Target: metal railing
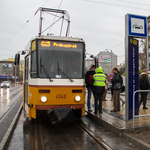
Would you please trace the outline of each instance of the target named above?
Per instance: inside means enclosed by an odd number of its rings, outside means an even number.
[[[135,113],[135,94],[138,92],[150,92],[150,90],[137,90],[133,93],[133,129],[134,127],[134,121],[135,119],[134,118],[141,117],[150,116],[150,114],[144,115],[134,115]]]

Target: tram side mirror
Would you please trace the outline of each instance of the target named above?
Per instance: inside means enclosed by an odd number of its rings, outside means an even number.
[[[15,60],[14,64],[17,65],[19,65],[20,59],[20,54],[16,54],[15,56]]]
[[[21,55],[25,55],[26,53],[27,52],[23,51],[22,50]]]

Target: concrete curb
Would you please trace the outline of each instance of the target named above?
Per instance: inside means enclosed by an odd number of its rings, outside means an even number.
[[[123,139],[124,138],[128,141],[136,145],[142,149],[145,150],[150,150],[150,144],[147,143],[141,140],[131,136],[131,135],[124,133],[123,135]]]
[[[112,124],[103,120],[92,114],[87,111],[86,111],[88,114],[89,118],[90,118],[97,122],[110,132],[111,132],[120,137],[122,137],[124,130],[119,129]]]
[[[86,112],[88,113],[89,118],[90,118],[97,122],[104,127],[107,131],[111,132],[116,135],[127,140],[128,141],[134,144],[135,145],[139,146],[141,149],[146,150],[150,150],[150,144],[147,143],[130,135],[128,134],[134,131],[136,132],[137,131],[144,131],[150,128],[149,126],[144,127],[146,126],[144,126],[139,128],[140,127],[138,127],[134,129],[133,128],[131,129],[120,129],[115,126],[109,122],[107,122],[103,120],[100,118],[99,118],[91,113],[90,114],[87,110]]]
[[[4,150],[7,149],[8,144],[14,129],[19,116],[19,114],[20,114],[22,109],[23,103],[22,103],[19,108],[14,118],[13,119],[13,120],[8,129],[2,140],[0,144],[0,150]]]

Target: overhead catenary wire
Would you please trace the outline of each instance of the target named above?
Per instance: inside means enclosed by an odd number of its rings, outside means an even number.
[[[19,32],[19,31],[23,29],[26,24],[30,22],[29,21],[36,15],[32,15],[23,25],[20,29],[19,27],[19,30],[6,42],[0,49],[1,50],[15,37]],[[43,6],[50,0],[48,0],[41,6]]]
[[[64,0],[61,0],[60,5],[59,3],[58,9],[60,9],[61,5],[63,1]],[[53,20],[52,24],[53,24],[57,16],[57,14],[56,14]],[[52,26],[51,26],[49,30],[49,34],[51,32]]]
[[[150,5],[142,3],[135,2],[123,0],[114,0],[117,1],[127,3],[132,3],[133,4],[146,6],[150,6]]]
[[[110,3],[97,1],[93,0],[82,0],[82,1],[94,3],[98,3],[106,5],[110,5],[122,7],[135,9],[147,11],[150,11],[150,9],[146,9],[137,7],[128,6],[117,4]]]
[[[41,6],[43,6],[47,3],[48,3],[49,0],[48,0]]]
[[[123,42],[120,43],[112,47],[108,48],[108,50],[109,50],[116,47],[120,46],[121,45],[125,43]]]

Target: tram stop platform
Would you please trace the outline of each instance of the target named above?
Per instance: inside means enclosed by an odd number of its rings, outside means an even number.
[[[97,122],[104,127],[107,131],[111,132],[120,137],[122,137],[135,144],[139,146],[143,149],[143,148],[146,150],[146,149],[150,149],[150,142],[149,144],[141,140],[135,136],[133,135],[142,132],[147,132],[147,130],[150,134],[150,116],[146,117],[141,117],[135,118],[134,128],[132,120],[126,121],[125,120],[125,105],[122,106],[122,102],[120,102],[121,106],[120,107],[120,111],[116,112],[111,112],[111,111],[113,108],[113,101],[109,101],[111,100],[111,95],[108,91],[106,97],[106,98],[107,101],[102,101],[102,109],[103,113],[101,114],[94,114],[94,97],[92,96],[91,100],[92,112],[88,112],[87,107],[87,101],[85,103],[86,112],[88,113],[88,117]],[[143,115],[150,114],[150,99],[149,101],[148,99],[147,104],[148,109],[143,109],[142,104],[139,110],[139,115]],[[121,94],[121,96],[125,101],[125,94]],[[87,100],[87,92],[85,96],[86,100]]]

